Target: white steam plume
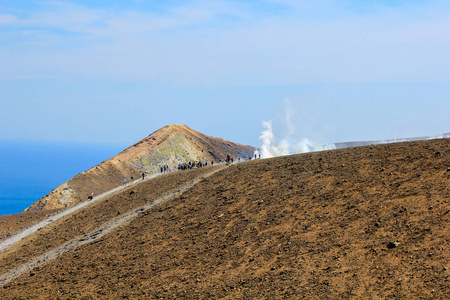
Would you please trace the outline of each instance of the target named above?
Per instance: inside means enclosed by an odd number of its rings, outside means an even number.
[[[260,153],[262,158],[268,158],[277,156],[286,155],[290,154],[289,148],[289,144],[285,141],[277,141],[273,133],[272,126],[272,121],[264,121],[262,124],[265,129],[259,138],[261,142]]]
[[[261,156],[261,158],[268,158],[285,155],[334,149],[336,148],[334,144],[328,144],[322,145],[305,138],[299,139],[299,140],[292,137],[295,133],[295,127],[292,123],[292,115],[294,112],[288,99],[284,101],[285,107],[285,113],[277,116],[282,118],[280,118],[284,128],[281,133],[282,138],[278,138],[274,133],[272,120],[270,121],[264,121],[262,124],[264,129],[259,139],[261,143],[259,151],[258,150],[254,153]]]
[[[261,154],[261,158],[269,158],[273,157],[293,154],[309,152],[336,149],[335,145],[333,144],[320,145],[305,138],[299,141],[297,141],[290,139],[284,139],[278,140],[275,136],[272,129],[272,121],[266,121],[262,124],[265,129],[262,133],[259,139],[261,142],[260,151],[256,153]]]

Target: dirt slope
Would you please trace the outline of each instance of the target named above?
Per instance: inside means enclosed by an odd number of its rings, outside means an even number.
[[[75,298],[94,299],[205,299],[212,298],[237,299],[450,299],[450,251],[450,140],[413,142],[345,149],[254,161],[231,166],[199,182],[180,196],[142,212],[128,223],[95,241],[68,252],[0,287],[0,299],[71,299]],[[204,169],[167,175],[140,185],[48,228],[0,254],[0,270],[5,272],[74,237],[95,228],[112,216],[143,203],[154,201],[158,196],[202,175],[195,172],[208,172]]]
[[[160,172],[160,166],[167,165],[177,169],[179,163],[187,163],[191,161],[217,161],[224,158],[229,154],[235,157],[252,155],[256,148],[226,141],[220,138],[210,137],[191,129],[185,125],[177,125],[171,124],[156,131],[146,138],[126,149],[117,155],[84,172],[78,174],[29,207],[26,211],[35,211],[66,208],[86,200],[91,193],[97,195],[120,185],[125,176],[130,181],[130,177],[139,178],[143,172],[150,174]]]
[[[27,227],[28,227],[61,211],[63,209],[55,210],[50,210],[30,212],[23,212],[19,214],[7,215],[0,216],[0,241],[4,240],[17,232],[22,230]]]

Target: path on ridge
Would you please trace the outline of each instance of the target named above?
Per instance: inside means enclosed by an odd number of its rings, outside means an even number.
[[[16,243],[28,236],[36,232],[55,221],[60,219],[81,209],[98,201],[105,199],[105,197],[121,192],[124,189],[154,178],[162,174],[157,173],[149,176],[145,180],[140,179],[132,181],[105,192],[99,195],[94,197],[91,201],[84,201],[72,206],[57,214],[51,216],[43,220],[32,226],[27,228],[8,238],[0,242],[0,253],[14,245]]]
[[[124,224],[141,213],[160,203],[176,198],[202,180],[222,170],[226,166],[218,166],[212,168],[210,172],[202,174],[188,183],[180,187],[175,191],[160,197],[149,203],[141,206],[133,208],[115,217],[110,219],[88,233],[75,237],[68,241],[38,256],[33,258],[27,262],[8,271],[0,275],[0,288],[4,285],[25,273],[50,261],[56,258],[60,255],[85,244],[87,244],[99,239],[114,229]],[[56,218],[53,217],[50,221],[46,220],[42,222],[41,228],[64,216],[82,208],[88,204],[85,204],[67,213]],[[126,186],[123,186],[109,191],[98,196],[95,200],[96,202],[113,193],[117,193]],[[39,230],[37,224],[33,230],[26,230],[29,235]],[[10,242],[6,247],[10,246],[14,243]],[[139,180],[136,184],[143,181]],[[21,240],[20,238],[16,242]]]

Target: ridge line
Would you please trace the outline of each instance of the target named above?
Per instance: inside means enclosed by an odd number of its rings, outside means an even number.
[[[0,287],[2,287],[11,281],[17,278],[26,272],[43,265],[50,261],[67,252],[81,246],[95,241],[101,238],[113,230],[125,224],[138,215],[155,206],[161,203],[174,199],[178,197],[204,179],[209,177],[222,170],[225,169],[225,166],[218,166],[215,170],[201,175],[170,193],[162,196],[156,199],[152,202],[129,210],[128,211],[108,220],[88,233],[77,236],[66,242],[38,256],[31,259],[27,262],[12,269],[11,269],[0,275]],[[49,223],[44,225],[45,226],[51,223]]]

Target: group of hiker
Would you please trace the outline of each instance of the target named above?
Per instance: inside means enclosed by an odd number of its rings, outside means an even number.
[[[195,168],[201,168],[209,165],[208,161],[207,160],[203,161],[192,161],[192,160],[187,163],[179,163],[178,165],[178,169],[179,171],[188,170]],[[167,165],[165,165],[160,167],[161,174],[162,173],[171,172],[172,168]],[[230,164],[234,162],[234,158],[229,154],[228,154],[225,160],[225,163]],[[242,157],[244,161],[245,160],[252,160],[251,156],[247,157]],[[211,161],[210,165],[214,165],[214,161]],[[223,163],[221,159],[219,159],[219,163]],[[257,155],[255,153],[255,159],[257,159]],[[238,160],[241,161],[241,159],[239,156]],[[261,158],[261,156],[258,157]]]
[[[190,161],[187,163],[179,163],[178,166],[178,170],[180,171],[185,170],[189,170],[195,168],[200,168],[208,166],[209,164],[207,160],[203,161]],[[164,165],[160,167],[161,174],[162,173],[170,173],[172,172],[172,168],[168,165]],[[234,158],[230,155],[228,154],[225,160],[226,164],[230,164],[234,162]],[[123,179],[123,185],[127,185],[127,179],[125,176]],[[93,199],[93,193],[91,193],[91,195],[87,197],[89,201]],[[146,175],[145,172],[142,172],[142,180],[144,180]],[[134,181],[134,176],[130,176],[130,181]],[[210,166],[214,165],[214,161],[211,161]],[[247,161],[247,156],[242,158]],[[221,159],[219,159],[219,163],[223,163]],[[248,157],[250,161],[253,157]],[[255,160],[257,157],[255,153],[255,155]],[[240,161],[240,158],[237,159]]]
[[[178,169],[179,171],[183,170],[187,170],[195,168],[199,168],[203,167],[208,166],[208,161],[206,160],[204,161],[190,161],[187,163],[179,163],[178,165]],[[160,166],[160,172],[163,173],[171,173],[173,169],[170,166],[166,165],[162,165],[164,166]],[[126,176],[123,180],[123,184],[126,184],[127,180]],[[146,178],[145,177],[145,173],[142,173],[142,179]],[[211,161],[210,165],[214,165],[214,161]],[[133,176],[130,177],[131,181],[133,181]],[[229,159],[230,155],[228,155]],[[220,159],[219,162],[221,161]]]
[[[161,173],[172,172],[172,168],[167,165],[162,166],[160,167]]]
[[[123,184],[125,185],[127,183],[127,179],[125,176],[123,179]],[[145,172],[142,172],[142,180],[146,179],[145,178]],[[134,176],[131,176],[130,179],[130,181],[134,181]]]
[[[208,166],[208,161],[197,161],[199,162],[193,161],[191,161],[187,163],[179,163],[178,165],[178,169],[179,171],[183,170],[187,170],[191,169],[195,167],[200,168]],[[214,161],[211,161],[211,165],[214,165]]]

